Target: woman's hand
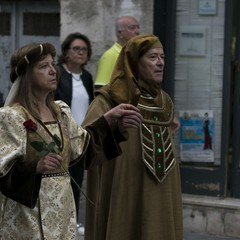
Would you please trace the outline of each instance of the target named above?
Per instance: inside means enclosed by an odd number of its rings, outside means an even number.
[[[60,168],[62,159],[61,156],[54,153],[50,153],[45,156],[39,159],[36,170],[37,173],[52,173],[56,172],[56,170]]]
[[[120,131],[124,131],[127,128],[135,128],[139,127],[142,121],[142,117],[140,113],[139,109],[134,106],[130,104],[119,104],[119,105],[110,110],[106,113],[104,115],[110,126],[117,124],[118,124],[119,129]]]

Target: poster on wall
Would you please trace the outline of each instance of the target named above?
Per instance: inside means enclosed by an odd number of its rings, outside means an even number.
[[[214,151],[213,153],[214,145],[214,127],[213,110],[194,110],[192,111],[180,111],[179,114],[181,126],[180,131],[180,157],[182,162],[214,162]]]
[[[183,56],[205,56],[206,54],[206,27],[202,26],[181,26],[180,29],[179,49],[179,54]]]
[[[215,15],[217,12],[217,0],[199,0],[199,7],[198,11],[200,15]]]

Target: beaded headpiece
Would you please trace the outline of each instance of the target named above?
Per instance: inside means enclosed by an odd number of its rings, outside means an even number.
[[[53,58],[56,54],[56,53],[55,49],[53,45],[49,43],[44,43],[42,44],[33,44],[32,46],[27,53],[23,56],[22,55],[18,53],[20,52],[29,45],[27,45],[25,46],[16,50],[16,51],[13,55],[11,61],[11,71],[10,76],[11,82],[14,82],[17,78],[17,77],[22,75],[25,74],[28,66],[36,62],[42,55],[51,54]],[[20,58],[17,61],[13,59],[16,58],[16,54],[19,54]]]
[[[24,75],[27,71],[27,68],[38,61],[41,57],[46,55],[50,53],[52,57],[55,57],[56,53],[56,51],[53,45],[49,43],[45,43],[41,44],[33,43],[34,44],[29,44],[17,49],[12,56],[11,61],[11,66],[10,79],[13,84],[12,85],[4,104],[4,106],[7,106],[11,104],[14,100],[18,91],[19,87],[21,83],[21,79],[20,77]]]

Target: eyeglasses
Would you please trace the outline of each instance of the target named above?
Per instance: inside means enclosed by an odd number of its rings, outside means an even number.
[[[74,52],[81,53],[79,52],[85,53],[89,50],[85,47],[82,47],[76,46],[68,49],[72,49]]]

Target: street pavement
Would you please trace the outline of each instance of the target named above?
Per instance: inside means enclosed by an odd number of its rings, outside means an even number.
[[[239,240],[240,238],[239,236],[239,238],[233,237],[226,237],[213,235],[200,233],[188,232],[184,232],[184,240]]]
[[[228,237],[212,235],[203,233],[199,233],[193,232],[185,231],[183,240],[240,240],[240,236],[238,237]],[[82,222],[84,223],[84,211],[81,207],[79,211],[80,216],[81,217],[79,218],[83,220]],[[79,240],[84,240],[84,236],[79,236]],[[120,239],[123,240],[125,239]],[[133,240],[135,240],[134,238]],[[168,240],[167,238],[166,240]]]
[[[233,237],[228,237],[218,236],[206,234],[200,233],[188,232],[184,232],[184,236],[183,240],[239,240],[240,238],[239,236],[239,238]],[[84,240],[84,236],[79,236],[79,240]],[[123,238],[122,240],[124,240]]]

